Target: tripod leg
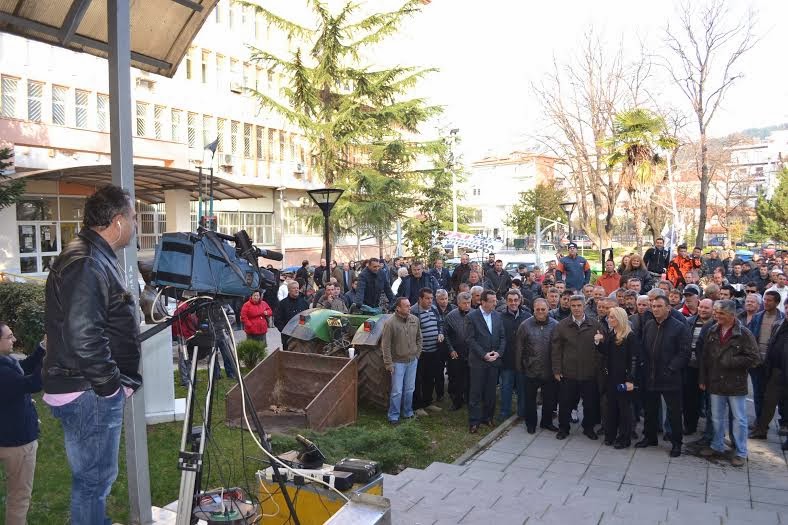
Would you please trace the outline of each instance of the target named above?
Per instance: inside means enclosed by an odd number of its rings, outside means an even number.
[[[193,416],[197,371],[197,357],[198,349],[195,345],[191,363],[191,369],[186,402],[184,425],[182,435],[179,459],[179,467],[182,471],[178,502],[176,525],[190,525],[192,516],[195,485],[197,473],[194,469],[200,466],[188,465],[191,451],[191,429],[193,421]]]

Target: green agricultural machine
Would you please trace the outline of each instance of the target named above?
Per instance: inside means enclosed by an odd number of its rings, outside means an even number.
[[[319,308],[306,310],[293,317],[282,331],[283,335],[290,336],[286,351],[347,357],[349,348],[354,348],[358,367],[358,392],[360,400],[381,408],[388,408],[391,376],[385,369],[380,348],[380,340],[384,323],[392,314],[346,314],[332,310]]]

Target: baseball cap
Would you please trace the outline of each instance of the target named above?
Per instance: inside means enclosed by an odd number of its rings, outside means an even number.
[[[524,264],[519,264],[518,267],[518,269],[525,269],[528,267]]]
[[[578,248],[577,244],[575,242],[571,242],[566,246],[569,248]]]
[[[685,287],[683,291],[683,295],[694,295],[699,296],[700,294],[700,290],[697,285],[691,284]]]

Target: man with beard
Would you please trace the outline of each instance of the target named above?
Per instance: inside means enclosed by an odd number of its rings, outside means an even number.
[[[669,252],[664,247],[664,238],[656,238],[654,247],[647,249],[643,257],[643,261],[646,265],[646,269],[653,274],[658,275],[665,273],[669,259]]]

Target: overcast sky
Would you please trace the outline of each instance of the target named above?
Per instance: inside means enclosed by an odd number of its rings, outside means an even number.
[[[519,0],[432,0],[419,15],[405,23],[402,33],[391,39],[374,55],[384,62],[439,68],[418,89],[434,103],[445,106],[444,125],[461,129],[465,161],[471,161],[489,151],[501,153],[533,143],[527,138],[541,127],[540,110],[530,91],[530,83],[539,81],[550,68],[554,54],[560,61],[571,54],[589,28],[605,36],[612,46],[621,39],[634,51],[639,39],[645,40],[653,53],[660,53],[664,26],[675,13],[676,2],[663,0],[557,0],[541,1]],[[788,0],[729,0],[731,11],[742,14],[751,6],[757,13],[759,44],[738,62],[738,71],[745,74],[730,91],[712,124],[711,134],[725,134],[747,128],[788,122],[788,71],[785,60],[788,44],[785,35],[788,22]],[[688,101],[669,83],[656,87],[669,103],[689,113]],[[369,0],[366,6],[378,9],[399,4],[393,0]],[[338,6],[342,1],[330,0],[329,5]]]

